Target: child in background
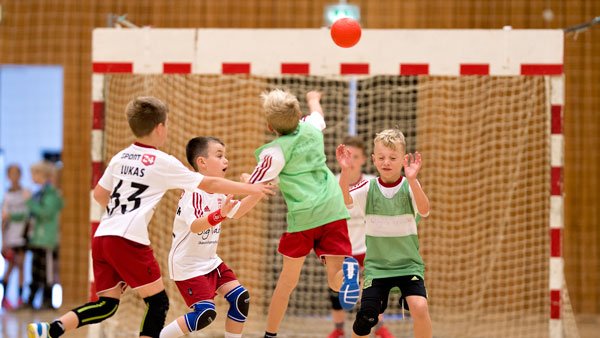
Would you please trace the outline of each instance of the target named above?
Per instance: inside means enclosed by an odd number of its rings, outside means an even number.
[[[367,160],[367,151],[364,143],[358,136],[348,136],[343,138],[343,143],[350,152],[349,162],[349,166],[346,170],[350,189],[353,189],[363,184],[376,176],[363,173],[362,169]],[[364,261],[366,250],[365,235],[366,237],[365,220],[364,216],[356,207],[348,210],[351,217],[348,221],[348,232],[352,247],[352,256],[359,262],[361,274],[364,269]],[[334,329],[327,338],[338,338],[345,337],[344,326],[345,313],[339,301],[339,297],[338,293],[330,288],[330,299],[332,304],[332,308],[331,312],[334,323]],[[381,314],[376,327],[375,336],[382,338],[395,338],[383,324],[383,314]],[[339,181],[340,174],[336,175]]]

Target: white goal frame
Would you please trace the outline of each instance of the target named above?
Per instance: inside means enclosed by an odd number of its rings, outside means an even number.
[[[564,38],[562,30],[441,30],[363,29],[361,40],[356,46],[348,49],[337,47],[331,40],[328,29],[156,29],[152,28],[130,29],[98,28],[93,31],[92,56],[93,75],[92,80],[93,119],[91,141],[92,189],[102,174],[104,166],[104,99],[103,94],[104,74],[111,73],[160,74],[237,74],[271,75],[292,74],[315,75],[426,75],[437,76],[486,75],[501,76],[505,75],[544,76],[550,81],[551,125],[551,186],[549,232],[551,249],[549,258],[550,338],[564,337],[562,303],[564,283],[562,248],[563,214],[564,210],[562,182],[564,158],[562,124],[564,101],[563,50]],[[97,227],[103,210],[91,198],[90,217],[93,232]],[[93,277],[90,263],[90,298],[95,297]]]

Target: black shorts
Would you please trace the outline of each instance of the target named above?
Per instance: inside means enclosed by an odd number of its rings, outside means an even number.
[[[420,276],[412,275],[401,276],[368,280],[365,281],[363,288],[361,299],[361,310],[367,307],[371,307],[380,313],[383,313],[387,307],[389,293],[392,288],[397,287],[401,290],[401,295],[400,302],[404,304],[404,308],[408,310],[408,306],[405,300],[405,296],[421,296],[427,299],[427,293],[423,279]]]

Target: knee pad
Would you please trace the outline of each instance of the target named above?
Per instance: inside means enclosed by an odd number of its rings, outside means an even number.
[[[146,304],[146,312],[142,321],[140,332],[141,336],[159,337],[160,332],[163,327],[169,307],[169,301],[165,291],[164,290],[156,294],[143,299]]]
[[[376,325],[378,321],[378,313],[373,309],[364,309],[366,310],[361,309],[357,314],[356,319],[353,325],[353,330],[356,335],[362,336],[369,335],[372,327]]]
[[[339,300],[339,292],[336,291],[330,288],[329,290],[329,294],[333,310],[342,310],[342,307]]]
[[[216,312],[214,303],[207,301],[202,301],[193,305],[194,311],[186,314],[185,319],[187,327],[190,332],[197,331],[209,325],[216,317]]]
[[[110,317],[115,314],[119,305],[119,299],[108,297],[99,297],[99,300],[95,302],[91,302],[79,307],[72,310],[78,318],[78,327],[90,324],[98,323]]]
[[[249,311],[249,304],[250,298],[249,293],[242,285],[238,285],[237,287],[230,291],[225,295],[226,300],[230,303],[230,306],[227,317],[237,322],[245,322]]]

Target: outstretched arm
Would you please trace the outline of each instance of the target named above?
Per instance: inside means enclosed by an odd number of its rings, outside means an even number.
[[[419,214],[424,215],[428,215],[430,207],[429,201],[426,195],[418,182],[416,178],[422,164],[421,159],[421,155],[417,152],[415,152],[415,156],[411,153],[404,156],[404,162],[403,164],[406,178],[409,184],[412,191]]]
[[[252,184],[236,182],[227,179],[209,176],[205,176],[197,187],[200,189],[212,193],[235,194],[247,194],[245,195],[260,194],[262,197],[267,198],[266,194],[273,195],[276,193],[272,190],[277,186],[264,184]]]
[[[350,150],[344,145],[342,144],[337,147],[336,152],[336,158],[341,167],[341,171],[339,180],[339,184],[343,194],[344,198],[344,202],[347,206],[353,204],[353,199],[349,191],[349,184],[350,186],[348,171],[349,171],[351,155]]]
[[[324,113],[321,106],[320,102],[321,96],[322,98],[322,93],[317,91],[311,91],[306,94],[307,98],[307,102],[310,110],[310,113],[314,112],[318,112],[322,117],[324,117]]]

